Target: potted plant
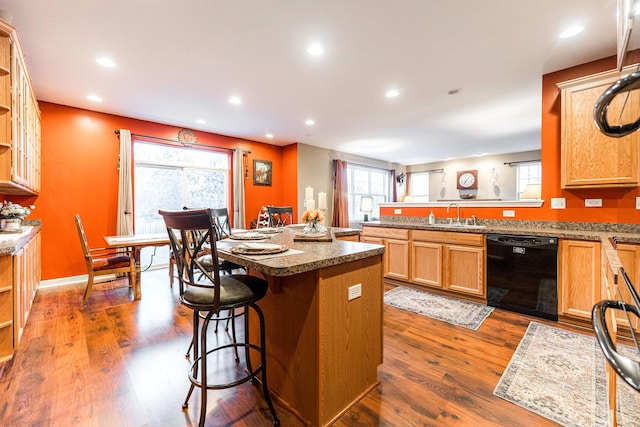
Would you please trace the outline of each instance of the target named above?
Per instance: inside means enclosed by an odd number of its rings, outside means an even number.
[[[18,204],[4,200],[0,208],[0,227],[8,229],[19,229],[22,223],[24,217],[30,214],[31,210],[35,208],[32,204],[28,207],[24,207]]]

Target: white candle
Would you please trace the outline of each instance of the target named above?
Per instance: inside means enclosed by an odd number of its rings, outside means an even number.
[[[315,200],[311,199],[309,199],[305,202],[307,202],[307,210],[310,210],[315,209]]]
[[[314,199],[313,192],[313,188],[309,186],[305,188],[305,200],[310,200]]]
[[[326,193],[324,192],[319,192],[318,195],[318,209],[322,210],[327,209],[327,204]]]

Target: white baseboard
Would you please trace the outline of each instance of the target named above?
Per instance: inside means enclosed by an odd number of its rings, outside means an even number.
[[[88,274],[83,274],[85,275],[74,276],[45,280],[40,281],[39,288],[45,288],[62,286],[82,284],[86,284],[88,279]],[[107,276],[102,276],[94,283],[100,283],[115,279],[115,275],[105,275]],[[147,270],[156,270],[161,269],[168,268],[168,264],[164,265],[154,265]]]

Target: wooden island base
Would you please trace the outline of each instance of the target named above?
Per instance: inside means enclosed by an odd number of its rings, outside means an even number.
[[[382,362],[382,328],[383,288],[382,255],[380,255],[284,277],[267,276],[271,290],[259,304],[265,315],[269,387],[275,395],[306,423],[315,426],[326,426],[336,419],[377,384],[377,368]],[[362,284],[362,296],[348,302],[348,288],[357,284]],[[252,324],[255,332],[257,323],[253,317]]]

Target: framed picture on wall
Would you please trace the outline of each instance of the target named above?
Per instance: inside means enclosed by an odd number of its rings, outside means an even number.
[[[264,160],[253,160],[253,181],[254,185],[272,186],[272,162]]]

